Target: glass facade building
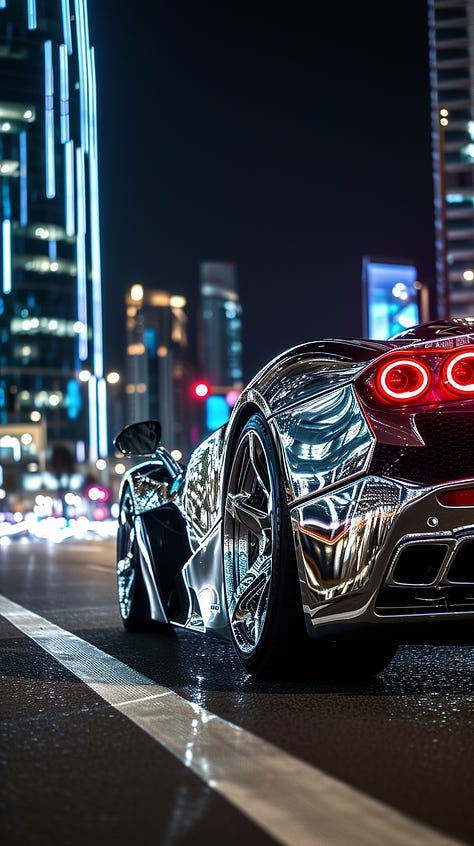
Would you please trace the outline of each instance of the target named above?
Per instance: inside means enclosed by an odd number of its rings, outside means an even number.
[[[202,262],[200,268],[201,320],[199,343],[200,362],[203,372],[213,387],[219,386],[242,387],[242,312],[237,289],[237,268],[233,262]]]
[[[95,65],[94,51],[89,42],[87,0],[0,0],[0,201],[1,205],[0,378],[0,423],[3,429],[30,421],[45,423],[48,445],[61,441],[70,444],[76,460],[94,461],[107,453],[106,385],[103,372],[103,344]]]
[[[437,301],[437,317],[451,316],[455,317],[474,316],[474,0],[428,0],[428,16],[430,47],[430,73],[433,149]]]
[[[237,283],[237,269],[235,263],[211,261],[200,263],[200,292],[201,302],[198,338],[198,355],[201,376],[210,384],[210,394],[205,401],[205,431],[213,431],[228,420],[231,408],[242,388],[243,375],[242,352],[242,309],[239,299]]]

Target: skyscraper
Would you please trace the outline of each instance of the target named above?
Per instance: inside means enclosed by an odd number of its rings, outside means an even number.
[[[68,441],[77,452],[76,458],[93,460],[108,453],[103,366],[102,315],[95,73],[94,51],[89,42],[87,0],[0,0],[0,191],[1,213],[0,369],[0,423],[4,425],[45,419],[49,443]]]
[[[160,420],[162,428],[162,441],[169,450],[178,450],[186,457],[189,453],[190,440],[189,433],[189,395],[190,385],[185,307],[187,302],[184,297],[167,291],[146,289],[140,284],[134,284],[126,296],[126,419],[128,423],[153,418]]]
[[[438,316],[474,316],[474,0],[428,0],[428,14],[430,49],[431,100],[433,143],[433,174],[434,178],[437,305]]]

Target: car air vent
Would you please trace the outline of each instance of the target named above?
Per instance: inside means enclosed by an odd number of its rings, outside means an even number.
[[[376,443],[370,469],[371,473],[425,485],[439,484],[460,479],[474,478],[474,415],[458,412],[443,411],[419,413],[415,417],[416,426],[425,444],[424,447],[400,446]]]
[[[416,585],[430,585],[434,583],[438,576],[448,548],[447,544],[413,544],[403,548],[395,565],[391,580],[397,584]]]
[[[460,545],[449,568],[447,576],[447,580],[452,583],[474,584],[474,540],[464,542]]]

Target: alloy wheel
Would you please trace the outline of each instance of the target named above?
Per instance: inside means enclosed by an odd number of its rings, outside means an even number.
[[[236,645],[243,655],[248,656],[255,650],[261,638],[268,610],[273,566],[273,531],[274,497],[265,448],[259,435],[254,429],[247,429],[242,436],[238,446],[230,474],[224,520],[224,557],[225,587],[230,625]]]

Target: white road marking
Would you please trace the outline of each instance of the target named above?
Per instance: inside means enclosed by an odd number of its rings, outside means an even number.
[[[113,707],[146,732],[224,798],[280,843],[290,846],[390,846],[459,846],[460,842],[431,829],[313,767],[153,681],[69,632],[0,595],[0,614],[52,656]]]

